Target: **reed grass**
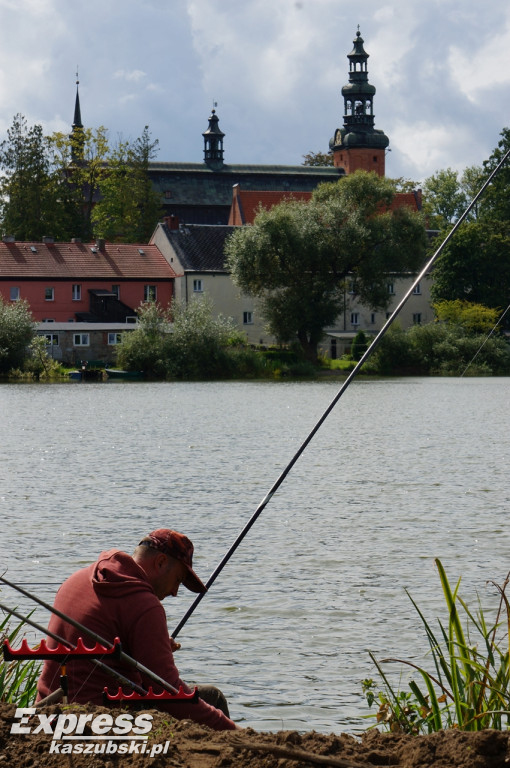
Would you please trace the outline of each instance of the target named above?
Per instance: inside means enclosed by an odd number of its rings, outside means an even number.
[[[510,727],[510,676],[509,672],[510,608],[506,590],[510,577],[510,573],[502,586],[493,583],[500,595],[499,603],[493,619],[487,618],[479,598],[476,611],[472,611],[459,594],[460,578],[453,590],[440,560],[435,559],[445,601],[447,617],[445,621],[438,620],[438,629],[434,630],[411,595],[406,591],[423,625],[430,649],[430,670],[406,660],[389,658],[379,661],[370,653],[382,683],[382,689],[376,692],[374,680],[365,680],[362,684],[369,706],[377,705],[376,724],[393,731],[413,733],[428,733],[448,728],[473,731],[489,728],[502,730]],[[382,665],[397,662],[417,672],[418,682],[413,678],[407,683],[409,690],[403,691],[391,684]]]
[[[42,663],[36,660],[16,661],[6,661],[2,655],[0,659],[0,702],[15,703],[19,707],[27,707],[32,706],[35,700],[37,691],[37,683]],[[11,645],[22,632],[26,623],[22,621],[12,627],[8,624],[12,614],[7,614],[0,623],[0,640],[2,648],[6,639]]]

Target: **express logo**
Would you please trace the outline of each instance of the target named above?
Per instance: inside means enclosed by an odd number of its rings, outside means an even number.
[[[114,718],[110,713],[94,714],[46,714],[38,712],[36,708],[18,708],[15,712],[15,719],[20,721],[12,724],[10,731],[11,735],[32,735],[44,733],[52,736],[50,753],[70,754],[75,753],[98,753],[117,754],[136,753],[150,756],[167,753],[169,743],[147,745],[148,735],[152,729],[152,715],[146,713],[135,716],[129,713],[121,713]]]

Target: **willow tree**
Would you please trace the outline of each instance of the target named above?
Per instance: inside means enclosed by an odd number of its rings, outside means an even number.
[[[236,284],[246,293],[259,297],[263,314],[271,332],[281,342],[298,341],[307,360],[316,361],[318,345],[323,335],[323,329],[332,325],[344,309],[346,280],[353,281],[361,302],[375,310],[388,306],[387,277],[389,273],[412,272],[422,265],[426,246],[425,228],[421,215],[406,207],[391,207],[396,192],[394,183],[373,173],[359,171],[337,182],[321,184],[314,192],[310,202],[285,201],[269,210],[260,210],[253,225],[236,230],[226,244],[227,265]]]

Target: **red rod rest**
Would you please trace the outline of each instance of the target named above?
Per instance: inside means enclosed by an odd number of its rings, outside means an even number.
[[[107,687],[104,688],[104,697],[108,700],[113,701],[117,700],[136,701],[143,701],[152,700],[156,701],[169,700],[180,700],[195,701],[198,697],[198,693],[196,688],[190,693],[185,692],[181,686],[177,693],[173,694],[165,690],[158,694],[154,693],[152,687],[150,686],[146,695],[142,695],[134,691],[128,694],[124,693],[120,686],[116,694],[110,694]]]
[[[66,659],[80,658],[99,659],[105,656],[119,658],[121,651],[121,646],[119,638],[115,638],[112,648],[107,648],[96,642],[95,647],[89,648],[85,646],[81,637],[77,639],[76,648],[72,649],[60,642],[55,648],[49,648],[45,639],[41,640],[40,644],[35,648],[30,648],[26,639],[27,638],[23,638],[20,648],[15,650],[11,648],[8,639],[4,640],[3,649],[4,660],[45,659],[52,659],[58,661]]]

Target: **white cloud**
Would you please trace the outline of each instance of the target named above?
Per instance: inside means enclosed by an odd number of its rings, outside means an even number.
[[[451,47],[448,58],[449,65],[453,79],[460,91],[465,94],[471,102],[481,104],[487,97],[488,89],[492,90],[503,84],[510,85],[510,12],[504,28],[498,31],[490,30],[481,35],[478,50],[468,50],[457,45]]]
[[[148,76],[144,71],[137,69],[131,71],[127,71],[123,69],[119,69],[114,74],[114,78],[124,80],[128,82],[133,82],[138,83]]]

